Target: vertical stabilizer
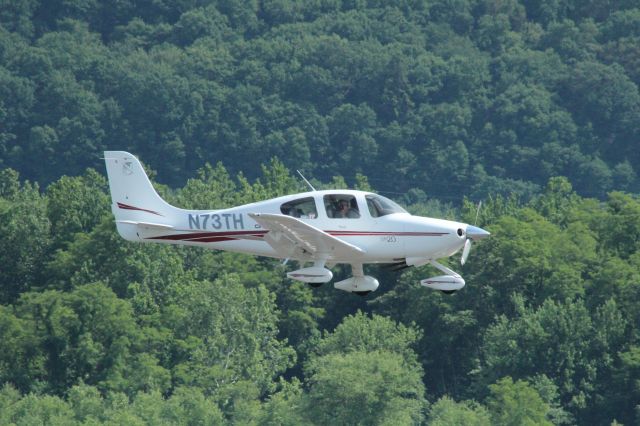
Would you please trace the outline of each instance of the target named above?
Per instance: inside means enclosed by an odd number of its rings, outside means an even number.
[[[115,217],[119,233],[125,239],[139,241],[139,237],[136,233],[134,223],[146,223],[171,226],[178,210],[164,201],[158,194],[153,187],[141,164],[136,157],[129,153],[122,151],[105,151],[105,160],[112,202],[112,211]]]

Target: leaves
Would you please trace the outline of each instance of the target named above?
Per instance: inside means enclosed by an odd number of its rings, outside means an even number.
[[[309,387],[307,415],[308,419],[318,423],[337,422],[341,424],[414,424],[420,420],[423,388],[419,373],[409,368],[403,361],[401,356],[387,351],[355,351],[344,354],[337,353],[325,355],[314,359],[308,364]]]

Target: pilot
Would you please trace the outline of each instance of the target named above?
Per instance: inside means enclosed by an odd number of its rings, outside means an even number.
[[[355,209],[350,207],[349,201],[343,199],[339,201],[339,207],[335,217],[338,218],[358,218],[360,213]]]

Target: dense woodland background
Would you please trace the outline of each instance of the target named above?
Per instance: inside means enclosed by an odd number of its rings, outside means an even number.
[[[640,189],[640,8],[635,0],[410,0],[391,2],[371,0],[0,0],[0,424],[378,424],[483,425],[640,423],[640,201],[636,195]],[[200,249],[131,244],[116,236],[101,156],[104,149],[126,149],[138,155],[153,172],[159,191],[174,204],[190,208],[224,207],[304,190],[291,171],[300,168],[317,186],[374,189],[401,202],[413,213],[475,221],[475,202],[485,200],[478,223],[493,236],[475,247],[465,267],[450,261],[469,284],[453,297],[419,287],[419,280],[434,273],[426,268],[396,273],[375,266],[367,270],[381,281],[380,290],[364,298],[334,290],[330,284],[316,290],[283,278],[287,269],[274,261]],[[350,268],[335,268],[340,279]]]

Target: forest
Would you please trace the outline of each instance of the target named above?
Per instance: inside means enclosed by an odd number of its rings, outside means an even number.
[[[0,424],[33,425],[157,424],[326,425],[505,425],[640,424],[640,67],[640,8],[635,0],[246,0],[0,0]],[[335,290],[331,284],[314,289],[284,277],[291,266],[269,259],[194,248],[133,244],[117,236],[102,157],[105,149],[128,150],[144,161],[161,196],[183,208],[222,208],[307,190],[294,171],[300,168],[317,188],[352,188],[375,191],[396,200],[414,214],[475,222],[478,202],[483,201],[477,223],[493,235],[475,246],[463,268],[455,255],[448,263],[465,277],[468,286],[451,296],[418,285],[432,272],[427,266],[395,272],[380,266],[366,266],[380,281],[380,289],[364,298]],[[349,274],[349,266],[333,268],[338,281]]]

